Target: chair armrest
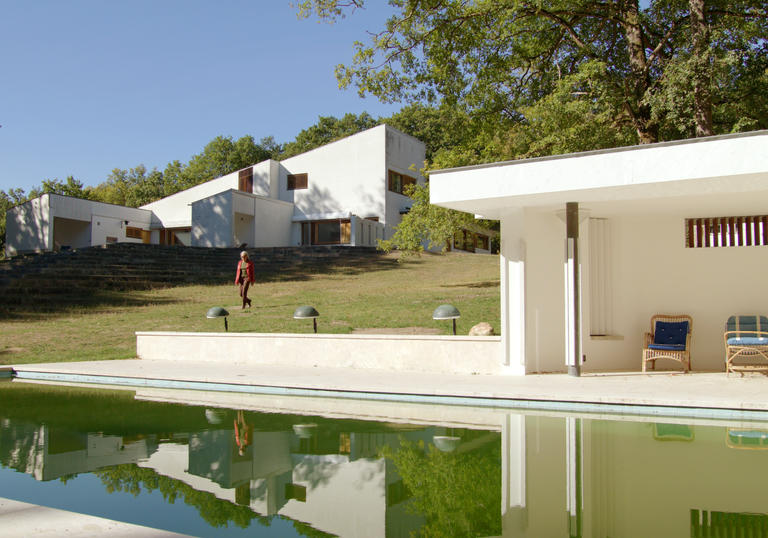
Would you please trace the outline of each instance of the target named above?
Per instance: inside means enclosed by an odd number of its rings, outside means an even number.
[[[653,343],[653,334],[651,333],[646,332],[645,334],[644,332],[643,343],[643,348],[647,348],[649,344]]]

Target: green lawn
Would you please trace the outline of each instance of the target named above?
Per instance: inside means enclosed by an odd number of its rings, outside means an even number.
[[[222,306],[229,310],[229,330],[235,332],[269,332],[304,333],[313,331],[311,322],[292,319],[292,313],[297,306],[307,304],[315,306],[319,311],[318,330],[324,333],[348,333],[354,330],[371,329],[420,332],[437,331],[447,335],[451,323],[431,320],[431,312],[441,303],[451,303],[461,311],[456,332],[466,334],[473,325],[486,320],[499,334],[499,265],[497,256],[450,253],[445,255],[428,254],[403,264],[383,263],[361,272],[342,267],[311,274],[300,280],[271,278],[252,287],[249,295],[254,303],[251,310],[241,311],[235,285],[189,286],[115,294],[100,305],[87,308],[65,309],[55,313],[27,312],[8,319],[0,319],[0,364],[131,358],[135,356],[135,331],[223,331],[223,321],[204,318],[210,306]]]

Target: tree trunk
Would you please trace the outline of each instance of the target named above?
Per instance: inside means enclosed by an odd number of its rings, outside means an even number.
[[[709,61],[709,48],[710,34],[705,15],[705,0],[689,0],[690,12],[690,19],[692,38],[692,67],[693,83],[694,117],[696,132],[695,137],[710,136],[714,134],[712,122],[711,81],[711,75]]]
[[[658,126],[651,120],[651,109],[649,105],[642,103],[646,93],[650,86],[650,77],[645,50],[644,38],[640,20],[638,0],[629,0],[624,6],[623,23],[624,33],[627,40],[629,61],[631,73],[627,86],[628,93],[627,98],[627,108],[633,120],[641,144],[653,143],[658,141]]]

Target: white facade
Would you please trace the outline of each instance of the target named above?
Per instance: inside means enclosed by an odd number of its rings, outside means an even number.
[[[69,247],[74,248],[103,244],[111,242],[142,242],[142,239],[127,237],[126,232],[129,227],[148,230],[150,226],[151,212],[145,210],[86,200],[55,194],[44,194],[39,197],[8,210],[6,217],[6,255],[11,256],[28,251],[46,251]]]
[[[762,283],[768,259],[768,246],[690,247],[686,244],[687,219],[768,216],[768,131],[752,133],[455,169],[432,172],[431,193],[433,203],[501,220],[502,335],[502,363],[518,374],[565,371],[566,347],[566,313],[572,307],[567,298],[564,274],[566,233],[565,216],[566,202],[578,202],[581,309],[580,339],[584,370],[640,370],[643,332],[649,331],[650,317],[656,313],[687,313],[693,317],[691,364],[695,370],[724,370],[723,325],[731,314],[766,314],[768,290]],[[659,363],[658,367],[675,367],[675,363]]]
[[[424,166],[425,148],[423,143],[386,125],[381,125],[280,162],[268,160],[193,187],[136,209],[52,195],[45,195],[8,211],[6,250],[9,256],[30,251],[54,250],[62,246],[80,247],[102,244],[113,240],[157,243],[174,242],[195,246],[218,247],[235,247],[244,243],[251,247],[280,247],[313,244],[346,244],[352,246],[376,246],[377,240],[390,237],[400,220],[403,209],[409,206],[409,198],[388,190],[389,171],[413,177],[419,184],[425,181],[418,171]],[[140,228],[145,233],[142,239],[126,237],[125,226]],[[304,178],[305,184],[288,184],[296,177]],[[240,173],[251,176],[244,184]],[[54,196],[57,202],[52,205],[47,196]]]

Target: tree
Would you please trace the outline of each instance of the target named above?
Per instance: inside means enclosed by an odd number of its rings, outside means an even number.
[[[424,250],[424,243],[427,243],[427,248],[440,248],[442,252],[446,251],[450,241],[458,230],[468,227],[473,226],[474,218],[470,214],[433,205],[429,203],[429,185],[407,185],[403,192],[413,200],[410,211],[404,215],[393,236],[388,240],[379,240],[379,248],[387,252],[397,249],[401,251],[400,261],[414,255],[420,255]]]
[[[424,536],[497,536],[502,534],[501,509],[501,443],[498,439],[467,452],[442,452],[433,445],[425,446],[423,441],[413,442],[401,439],[399,449],[393,450],[388,447],[382,451],[386,457],[393,460],[407,490],[412,496],[405,507],[407,511],[424,516],[427,523],[414,534]]]
[[[64,182],[56,178],[43,180],[42,184],[39,188],[34,188],[30,193],[28,198],[33,199],[45,193],[51,193],[80,198],[85,199],[93,199],[93,191],[89,188],[85,188],[82,182],[69,175]]]
[[[15,206],[25,202],[29,199],[24,190],[20,188],[15,189],[9,189],[8,191],[0,190],[0,257],[4,258],[5,254],[6,234],[6,212]]]
[[[641,9],[638,0],[603,2],[595,0],[460,0],[392,0],[397,11],[386,23],[384,29],[373,35],[371,44],[355,43],[356,53],[350,64],[336,67],[340,86],[356,85],[361,95],[370,93],[387,102],[401,101],[458,103],[469,112],[489,115],[499,114],[518,121],[526,120],[522,111],[555,91],[560,80],[577,73],[584,64],[597,62],[605,66],[601,105],[621,130],[630,126],[638,143],[658,142],[666,120],[663,109],[654,108],[653,95],[662,88],[667,70],[681,54],[690,54],[695,61],[687,65],[698,74],[690,77],[695,87],[696,114],[691,115],[699,133],[707,133],[707,104],[713,65],[705,60],[703,50],[712,48],[716,33],[730,34],[729,39],[716,39],[716,49],[757,57],[765,45],[767,19],[764,1],[744,0],[735,3],[722,0],[659,0]],[[364,5],[364,0],[305,0],[299,3],[299,16],[314,15],[330,22]],[[748,66],[731,64],[737,73],[743,73]]]
[[[358,133],[362,131],[376,126],[381,123],[368,114],[364,112],[358,115],[350,113],[346,114],[340,119],[331,116],[319,117],[317,124],[301,131],[294,141],[286,144],[280,156],[282,160],[303,153],[332,142]]]

